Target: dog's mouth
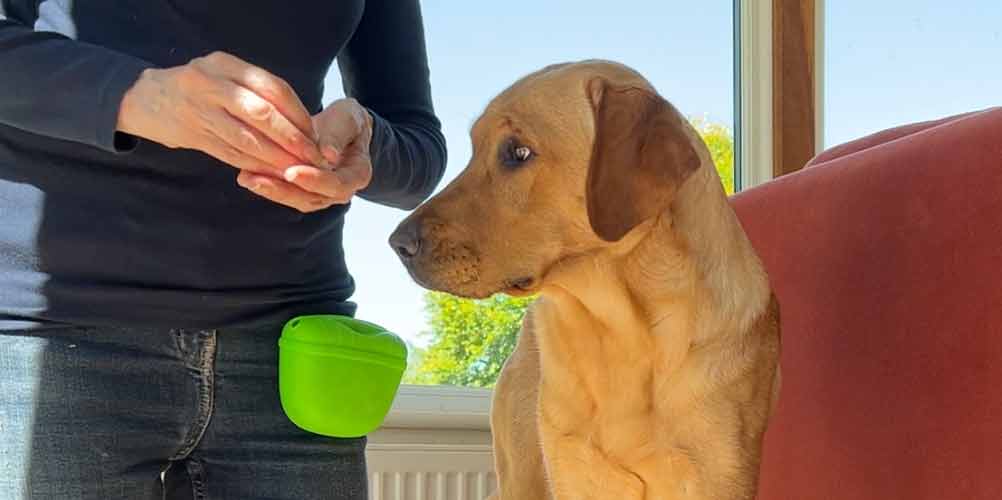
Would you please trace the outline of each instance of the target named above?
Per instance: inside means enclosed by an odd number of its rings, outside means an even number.
[[[516,279],[507,281],[502,292],[508,295],[516,297],[520,297],[532,295],[539,289],[539,283],[537,279],[532,277],[523,277]]]

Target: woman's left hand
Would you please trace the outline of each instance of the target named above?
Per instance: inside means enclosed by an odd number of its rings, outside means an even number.
[[[315,166],[301,165],[289,167],[284,172],[284,179],[242,171],[238,176],[238,184],[262,197],[305,213],[325,209],[333,205],[348,203],[357,192],[365,188],[372,179],[372,167],[369,149],[372,136],[373,120],[369,112],[354,99],[349,98],[336,101],[312,118],[314,127],[319,137],[318,144],[322,154],[329,164]]]

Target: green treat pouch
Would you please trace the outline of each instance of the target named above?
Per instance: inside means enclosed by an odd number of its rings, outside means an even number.
[[[325,436],[349,438],[367,435],[379,427],[389,412],[407,365],[407,346],[399,337],[374,324],[344,316],[332,315],[312,315],[293,318],[284,326],[279,342],[279,392],[283,410],[293,423],[304,430]]]

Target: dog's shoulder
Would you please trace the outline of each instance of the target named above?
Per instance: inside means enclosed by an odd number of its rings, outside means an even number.
[[[781,308],[777,297],[774,292],[770,292],[770,296],[768,304],[753,325],[750,333],[754,335],[759,335],[768,338],[774,338],[778,350],[781,339]]]

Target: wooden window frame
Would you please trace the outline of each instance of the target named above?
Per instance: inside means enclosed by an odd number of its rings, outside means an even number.
[[[823,143],[820,132],[821,114],[823,103],[819,102],[823,61],[823,48],[820,42],[823,29],[823,6],[820,0],[773,0],[772,34],[773,38],[773,83],[773,173],[776,177],[800,170],[816,154]]]
[[[744,189],[801,169],[823,146],[823,112],[824,0],[735,0],[736,18],[736,73],[738,82],[736,92],[737,151],[739,170],[738,185]]]

